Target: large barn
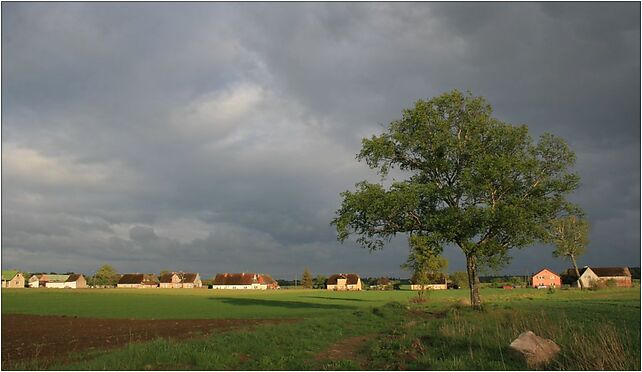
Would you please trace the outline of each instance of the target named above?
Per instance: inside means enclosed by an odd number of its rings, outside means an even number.
[[[199,273],[193,273],[173,272],[171,273],[167,273],[160,276],[160,281],[159,288],[198,288],[202,287],[202,283]]]
[[[279,287],[277,282],[270,276],[266,274],[248,273],[221,273],[216,275],[213,281],[212,289],[253,289],[257,290],[274,289],[278,289]]]
[[[362,284],[359,275],[353,273],[351,274],[334,274],[329,277],[327,281],[327,289],[337,291],[350,291],[354,290],[358,291],[362,289]]]
[[[611,282],[618,287],[632,287],[632,275],[627,267],[587,267],[579,269],[580,275],[579,280],[584,288],[589,288],[597,282],[602,282],[607,283]],[[562,280],[564,284],[569,284],[573,286],[577,286],[578,278],[574,268],[570,268],[562,276]]]
[[[47,288],[65,288],[65,286],[66,282],[69,277],[69,275],[65,274],[60,275],[58,274],[50,274],[46,275],[46,281],[44,281],[44,286]]]
[[[83,274],[72,274],[68,276],[68,277],[65,281],[65,288],[87,288],[87,282]]]
[[[155,274],[148,274],[135,273],[131,274],[124,274],[118,282],[117,287],[120,288],[155,288],[159,286],[158,279]]]

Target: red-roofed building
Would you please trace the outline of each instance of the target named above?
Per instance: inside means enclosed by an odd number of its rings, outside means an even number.
[[[578,270],[580,274],[579,280],[584,288],[589,288],[599,282],[607,283],[612,282],[615,286],[622,287],[632,287],[632,276],[629,269],[626,267],[585,267]],[[569,284],[573,286],[577,286],[578,278],[574,269],[570,268],[562,275],[562,279],[565,284]]]
[[[561,279],[559,275],[545,267],[538,272],[534,274],[531,279],[531,286],[534,288],[561,288]]]
[[[198,273],[193,273],[174,272],[161,275],[159,279],[160,284],[159,285],[160,288],[199,288],[202,286],[202,282]]]
[[[155,274],[147,274],[136,273],[132,274],[124,274],[118,282],[117,287],[120,288],[154,288],[158,287],[158,279]]]
[[[212,287],[214,289],[252,289],[256,290],[275,289],[279,288],[278,283],[270,276],[266,274],[248,273],[220,273],[215,276]]]
[[[360,278],[357,274],[334,274],[329,277],[327,281],[327,290],[341,291],[346,290],[348,291],[353,290],[357,290],[357,291],[362,289],[362,284]]]

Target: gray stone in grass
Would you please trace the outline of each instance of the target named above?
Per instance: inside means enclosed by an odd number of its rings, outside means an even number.
[[[522,333],[510,344],[509,348],[520,354],[525,360],[528,366],[532,368],[548,363],[559,353],[560,348],[556,343],[551,340],[540,337],[536,335],[531,331],[527,331]]]

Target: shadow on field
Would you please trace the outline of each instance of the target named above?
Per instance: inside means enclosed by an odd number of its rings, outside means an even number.
[[[358,307],[344,305],[301,302],[297,301],[284,301],[274,300],[258,299],[236,298],[214,297],[210,297],[209,300],[214,300],[233,305],[246,306],[259,306],[278,307],[294,309],[339,309],[346,310],[355,309]]]
[[[311,298],[329,300],[351,301],[364,302],[373,302],[372,300],[368,300],[351,298],[337,298],[333,297],[315,296],[302,296],[300,297]]]
[[[467,340],[459,337],[450,337],[432,333],[419,336],[412,344],[405,352],[407,356],[406,360],[400,359],[401,365],[389,366],[385,369],[429,369],[435,360],[439,360],[443,369],[464,370],[474,368],[482,370],[506,369],[523,370],[527,369],[526,364],[516,353],[512,353],[507,346],[493,347],[485,344],[482,339],[471,338]],[[379,339],[380,345],[388,345],[391,341],[390,336]],[[397,341],[394,337],[392,342]]]

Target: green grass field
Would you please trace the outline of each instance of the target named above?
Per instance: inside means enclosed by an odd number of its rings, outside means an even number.
[[[2,290],[2,314],[16,313],[104,318],[150,319],[259,318],[302,318],[298,323],[259,326],[250,331],[233,331],[182,341],[162,340],[133,344],[120,349],[83,355],[71,363],[42,365],[35,361],[12,365],[13,369],[244,369],[456,369],[527,369],[526,365],[508,351],[508,344],[522,331],[531,330],[558,343],[563,350],[547,369],[640,369],[640,288],[594,291],[560,290],[550,293],[546,290],[520,289],[512,290],[486,289],[481,292],[485,310],[479,312],[470,310],[463,304],[469,293],[465,290],[433,291],[425,304],[417,305],[408,301],[417,294],[410,291],[333,292],[318,290],[286,290],[265,292],[196,290],[46,290]],[[361,335],[368,335],[348,359],[324,360],[323,351],[344,340]]]

